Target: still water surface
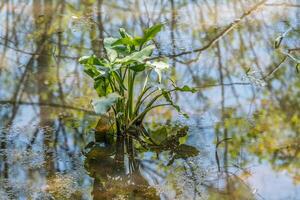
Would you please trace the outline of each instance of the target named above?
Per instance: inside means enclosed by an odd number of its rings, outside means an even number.
[[[300,76],[295,67],[300,56],[300,3],[296,0],[277,1],[221,0],[118,0],[114,1],[100,0],[2,0],[0,4],[0,200],[15,199],[19,200],[32,199],[172,199],[300,199]],[[172,70],[170,75],[180,85],[188,84],[199,88],[199,92],[192,94],[178,94],[173,97],[190,118],[186,119],[168,108],[160,108],[151,113],[144,125],[156,142],[156,146],[144,145],[127,137],[107,134],[107,119],[94,115],[90,102],[96,95],[91,81],[76,60],[82,55],[103,55],[102,37],[117,36],[119,26],[139,35],[144,28],[160,22],[166,23],[165,27],[155,40],[158,50],[154,54],[168,57]],[[274,41],[284,35],[279,48],[274,49]]]

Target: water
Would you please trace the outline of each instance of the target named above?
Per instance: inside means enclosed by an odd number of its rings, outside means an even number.
[[[0,170],[0,199],[59,199],[269,199],[300,199],[300,178],[299,161],[300,81],[296,66],[300,48],[299,33],[300,5],[298,0],[276,1],[267,1],[263,4],[253,0],[196,1],[162,0],[147,1],[139,0],[96,1],[60,0],[43,1],[39,0],[6,0],[0,2]],[[169,56],[169,62],[173,67],[172,77],[176,79],[178,85],[188,84],[199,88],[199,92],[192,94],[178,94],[173,98],[191,118],[187,119],[168,108],[158,108],[149,115],[144,126],[157,145],[148,145],[131,136],[118,136],[107,133],[107,119],[94,114],[90,101],[96,97],[92,81],[84,73],[77,60],[81,55],[102,54],[101,37],[117,36],[119,26],[137,35],[146,27],[159,22],[167,24],[155,40],[160,49],[154,54]],[[274,49],[274,43],[283,34],[280,48]]]

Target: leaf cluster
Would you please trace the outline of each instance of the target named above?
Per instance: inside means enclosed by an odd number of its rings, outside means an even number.
[[[144,30],[143,36],[133,37],[122,28],[119,30],[120,38],[115,38],[109,37],[104,39],[104,44],[106,55],[99,58],[94,55],[81,57],[79,61],[84,67],[84,72],[94,80],[94,87],[100,97],[92,102],[96,113],[101,115],[105,114],[112,110],[114,115],[117,131],[127,131],[132,125],[136,126],[141,124],[147,113],[153,109],[162,106],[171,106],[181,113],[180,107],[173,102],[171,95],[174,91],[189,92],[196,92],[196,90],[188,86],[178,87],[170,80],[166,80],[172,83],[172,88],[164,88],[161,83],[163,78],[162,74],[169,69],[168,63],[160,60],[151,62],[149,60],[156,46],[151,43],[152,40],[163,27],[161,23]],[[157,79],[154,83],[149,80],[153,73],[156,74]],[[144,84],[137,83],[137,77],[142,78]],[[164,99],[164,103],[159,103],[160,99]],[[135,91],[138,87],[139,91]]]

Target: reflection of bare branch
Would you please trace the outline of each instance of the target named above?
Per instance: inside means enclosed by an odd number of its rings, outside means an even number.
[[[267,6],[277,6],[292,7],[300,7],[300,4],[296,4],[288,3],[282,2],[284,3],[268,3],[264,5]]]
[[[39,128],[37,128],[34,132],[31,139],[29,144],[27,145],[26,150],[29,150],[31,147],[32,149],[32,147],[35,142],[37,138],[37,136],[39,132]]]
[[[4,45],[6,44],[0,42],[0,45],[6,46],[6,47],[15,51],[18,52],[25,54],[35,56],[37,56],[42,55],[38,52],[31,52],[20,49],[7,45]],[[75,57],[64,55],[57,55],[55,56],[61,58],[66,59],[70,59],[74,60],[75,58],[75,60],[79,58],[80,57]],[[47,55],[50,56],[52,56],[52,54]]]
[[[265,80],[275,73],[282,65],[288,57],[287,54],[272,70],[266,75],[262,78]]]
[[[4,104],[5,105],[9,104],[16,105],[30,105],[35,106],[33,105],[42,106],[46,106],[60,108],[64,109],[68,109],[78,111],[84,112],[91,115],[95,115],[97,114],[93,111],[85,109],[72,106],[68,105],[64,105],[53,103],[39,102],[41,103],[36,102],[32,102],[16,101],[4,100],[0,100],[0,104]]]
[[[288,52],[299,51],[300,51],[300,47],[296,47],[298,48],[294,48],[288,49]]]
[[[194,88],[203,89],[211,87],[214,87],[227,86],[239,85],[244,86],[242,85],[246,86],[247,85],[252,86],[252,83],[246,82],[234,82],[230,83],[216,84],[209,84],[197,87]]]
[[[184,159],[185,162],[183,163],[186,163],[189,168],[189,169],[191,173],[191,178],[194,184],[194,192],[193,199],[196,199],[196,195],[199,195],[197,196],[201,197],[201,192],[198,190],[197,185],[199,185],[199,183],[197,181],[197,173],[196,175],[195,170],[191,164],[187,159]],[[185,172],[187,176],[189,176],[187,172],[187,169],[184,165]]]
[[[262,0],[247,11],[239,18],[235,20],[230,24],[221,32],[213,39],[204,46],[203,47],[188,51],[183,52],[176,54],[170,55],[166,55],[166,57],[171,57],[169,58],[176,57],[191,54],[197,52],[201,52],[209,48],[215,44],[224,36],[234,29],[242,20],[251,14],[255,11],[259,9],[260,7],[264,5],[264,3],[268,0]],[[151,60],[159,58],[160,57],[152,57]]]

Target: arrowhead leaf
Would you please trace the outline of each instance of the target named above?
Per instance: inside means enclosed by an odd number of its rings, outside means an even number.
[[[149,57],[152,53],[155,47],[154,45],[150,45],[144,48],[140,51],[132,53],[132,54],[121,59],[119,59],[115,62],[121,63],[134,62],[142,62],[146,59],[149,58]]]
[[[93,100],[92,104],[96,113],[100,115],[102,115],[106,113],[111,107],[111,106],[115,104],[120,97],[121,99],[121,96],[119,94],[115,93],[111,93],[106,96],[98,98],[100,99],[94,100]]]
[[[112,62],[117,58],[118,54],[116,50],[114,49],[113,48],[113,43],[114,43],[119,39],[115,38],[109,37],[111,38],[105,38],[104,41],[104,46],[108,57],[111,62]]]

